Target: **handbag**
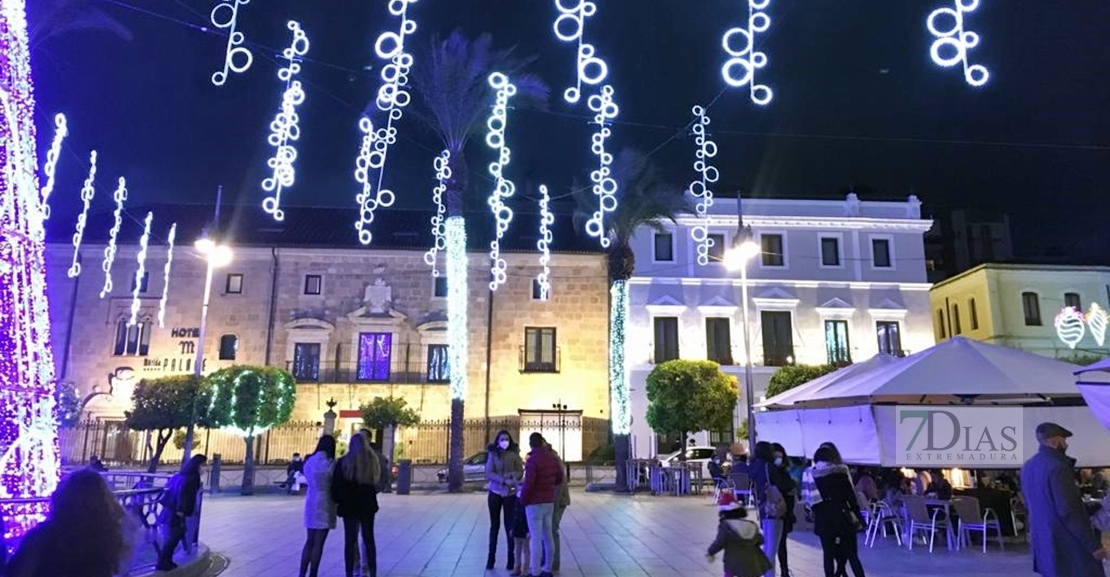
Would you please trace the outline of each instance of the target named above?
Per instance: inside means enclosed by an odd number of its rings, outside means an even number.
[[[785,516],[787,509],[786,501],[779,488],[772,484],[769,472],[769,466],[765,465],[765,469],[767,476],[767,480],[764,489],[764,499],[760,506],[760,513],[763,518],[774,519],[779,519]]]
[[[855,533],[862,533],[865,529],[863,522],[858,513],[854,510],[846,505],[843,514],[848,526],[853,529]]]

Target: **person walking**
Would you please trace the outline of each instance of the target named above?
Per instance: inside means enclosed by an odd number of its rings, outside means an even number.
[[[306,540],[301,554],[299,577],[318,577],[324,546],[329,532],[336,527],[337,509],[331,494],[331,486],[335,463],[336,441],[332,435],[324,435],[320,439],[315,450],[304,462],[301,474],[307,487],[304,508],[304,525],[306,529]]]
[[[156,571],[170,571],[177,567],[173,560],[173,555],[179,543],[184,540],[186,533],[186,520],[196,513],[197,495],[202,488],[201,469],[207,462],[207,456],[202,454],[193,456],[183,465],[181,470],[170,479],[163,494],[162,509],[160,520],[167,528],[168,536],[159,553]]]
[[[555,457],[557,459],[560,470],[564,472],[564,480],[557,486],[552,518],[553,554],[553,559],[551,565],[552,574],[560,571],[560,555],[561,551],[560,528],[561,521],[566,509],[570,504],[569,478],[566,478],[566,466],[558,452],[553,449],[548,442],[547,447]]]
[[[552,521],[557,486],[565,481],[563,471],[559,466],[559,461],[546,447],[546,442],[541,434],[537,432],[530,435],[529,442],[531,450],[526,462],[520,502],[525,508],[530,537],[530,577],[552,577],[552,568],[554,548]]]
[[[752,521],[746,519],[747,513],[737,500],[732,489],[726,488],[719,492],[717,503],[719,510],[719,522],[716,538],[707,550],[707,559],[712,563],[717,552],[724,551],[724,577],[759,577],[771,568],[771,563],[761,549],[763,541],[759,525]]]
[[[488,552],[486,570],[493,570],[496,560],[496,552],[503,518],[508,550],[506,569],[512,570],[515,563],[515,555],[512,531],[517,505],[517,487],[523,475],[523,463],[519,453],[519,446],[514,442],[510,433],[506,430],[501,430],[487,448],[487,460],[485,472],[488,485],[487,503],[490,521]]]
[[[344,522],[344,556],[346,577],[353,577],[358,560],[356,553],[360,531],[363,539],[362,561],[367,571],[366,577],[377,577],[374,531],[374,519],[379,508],[377,499],[378,485],[381,473],[380,464],[376,454],[370,448],[366,439],[361,435],[352,435],[347,453],[339,460],[332,478],[332,498],[337,502],[337,512]]]
[[[847,574],[843,567],[850,566],[855,577],[864,577],[864,571],[858,555],[858,534],[863,531],[862,516],[854,487],[851,482],[847,466],[838,462],[839,456],[832,447],[821,447],[815,452],[812,473],[816,488],[820,495],[820,501],[813,506],[815,534],[820,538],[823,554],[823,564],[826,577],[834,577]]]
[[[786,490],[792,490],[793,484],[788,475],[782,472],[774,463],[774,454],[772,445],[764,440],[755,444],[754,457],[750,467],[750,475],[756,496],[756,501],[760,515],[760,522],[763,533],[763,550],[772,567],[765,573],[766,577],[775,577],[774,567],[781,539],[783,539],[784,517],[788,514],[785,498]]]
[[[90,469],[77,471],[64,478],[51,496],[49,517],[26,534],[7,565],[5,574],[9,577],[110,577],[126,572],[130,546],[126,531],[125,513],[98,472]]]
[[[1020,476],[1021,488],[1028,514],[1029,531],[1035,571],[1045,577],[1102,577],[1104,573],[1101,562],[1107,558],[1108,551],[1097,539],[1074,478],[1075,461],[1067,456],[1068,439],[1073,433],[1056,423],[1045,422],[1038,425],[1035,432],[1039,447],[1038,452],[1023,465]]]
[[[790,473],[790,464],[784,447],[778,443],[772,443],[773,459],[772,481],[779,489],[784,499],[786,506],[786,511],[782,518],[783,523],[782,532],[777,552],[777,558],[780,569],[780,576],[785,577],[790,577],[787,546],[787,537],[792,531],[797,520],[795,510],[797,491],[797,487]]]

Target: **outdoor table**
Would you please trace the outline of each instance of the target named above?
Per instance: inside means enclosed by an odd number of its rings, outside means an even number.
[[[659,494],[672,493],[677,496],[690,493],[690,471],[687,467],[681,466],[653,466],[651,469],[651,489],[653,494]]]

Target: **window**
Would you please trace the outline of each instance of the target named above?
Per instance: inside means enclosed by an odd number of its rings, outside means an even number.
[[[219,344],[219,360],[235,360],[236,358],[238,342],[237,336],[232,334],[226,334],[221,336]]]
[[[243,275],[238,273],[231,273],[226,276],[225,293],[228,294],[241,294],[243,287]]]
[[[831,266],[836,267],[841,266],[839,246],[839,239],[834,237],[824,237],[820,239],[821,255],[821,264],[824,266]]]
[[[761,242],[762,262],[762,266],[779,267],[785,266],[783,244],[783,236],[780,234],[762,234],[760,238]]]
[[[128,326],[129,318],[121,318],[117,323],[116,333],[113,354],[117,356],[148,356],[152,326],[148,319],[139,319],[134,326]]]
[[[827,355],[828,363],[837,366],[843,366],[851,363],[850,350],[848,335],[848,322],[845,320],[826,320],[824,324]]]
[[[146,293],[148,289],[148,283],[150,274],[148,271],[144,271],[139,284],[139,293]],[[134,292],[136,286],[134,274],[131,277],[130,291]]]
[[[433,296],[436,298],[446,298],[448,294],[448,285],[446,276],[441,275],[434,277]]]
[[[1034,292],[1022,292],[1022,300],[1025,323],[1026,326],[1038,326],[1042,325],[1039,304],[1039,296]]]
[[[448,345],[429,345],[427,359],[427,378],[428,382],[448,382],[450,377],[448,350]]]
[[[1069,292],[1064,294],[1064,301],[1065,307],[1070,307],[1075,309],[1078,311],[1082,311],[1082,306],[1080,296],[1078,293],[1073,293]]]
[[[793,334],[791,313],[787,311],[762,311],[761,316],[764,366],[783,366],[792,365],[794,361],[792,336]]]
[[[878,321],[876,324],[876,329],[878,341],[878,349],[880,353],[885,354],[899,356],[903,356],[900,338],[900,327],[898,322],[894,321]]]
[[[322,276],[320,275],[308,274],[310,275],[305,275],[304,290],[303,294],[308,295],[322,295]]]
[[[977,311],[976,302],[974,298],[970,298],[968,302],[970,321],[970,326],[971,330],[978,330],[979,326],[979,323],[977,315]]]
[[[392,333],[361,333],[359,338],[358,381],[389,381],[390,372]]]
[[[669,262],[674,260],[673,249],[673,235],[669,233],[656,233],[654,236],[654,260]]]
[[[556,372],[556,329],[552,327],[527,327],[525,337],[525,349],[524,372]]]
[[[319,378],[319,369],[321,345],[318,343],[296,343],[294,346],[294,355],[292,371],[294,378],[301,381],[317,381]]]
[[[936,309],[936,319],[938,330],[939,339],[945,339],[947,335],[945,327],[945,318],[943,309]]]
[[[732,365],[730,334],[731,319],[727,318],[706,318],[706,327],[707,359],[718,363],[722,365]]]
[[[872,239],[872,246],[873,266],[877,268],[889,268],[892,266],[891,262],[890,239]]]
[[[549,299],[551,295],[550,284],[548,287],[548,291],[547,298],[544,298],[542,287],[538,279],[532,279],[532,300],[544,301]]]
[[[952,329],[953,336],[962,334],[962,329],[960,316],[959,309],[957,304],[952,304],[952,316],[953,324]]]
[[[655,317],[653,321],[654,327],[654,363],[660,363],[679,358],[678,321],[678,317]]]
[[[723,262],[726,248],[725,234],[709,234],[708,237],[710,243],[708,255],[711,262]]]

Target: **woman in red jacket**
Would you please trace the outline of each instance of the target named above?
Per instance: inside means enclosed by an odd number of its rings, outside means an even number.
[[[530,555],[531,559],[530,576],[551,577],[554,552],[553,515],[557,486],[564,482],[564,474],[557,457],[548,449],[545,440],[539,432],[530,434],[529,443],[532,450],[525,464],[525,473],[520,502],[525,508],[531,541],[530,546]],[[540,568],[541,559],[543,560],[542,573]]]

